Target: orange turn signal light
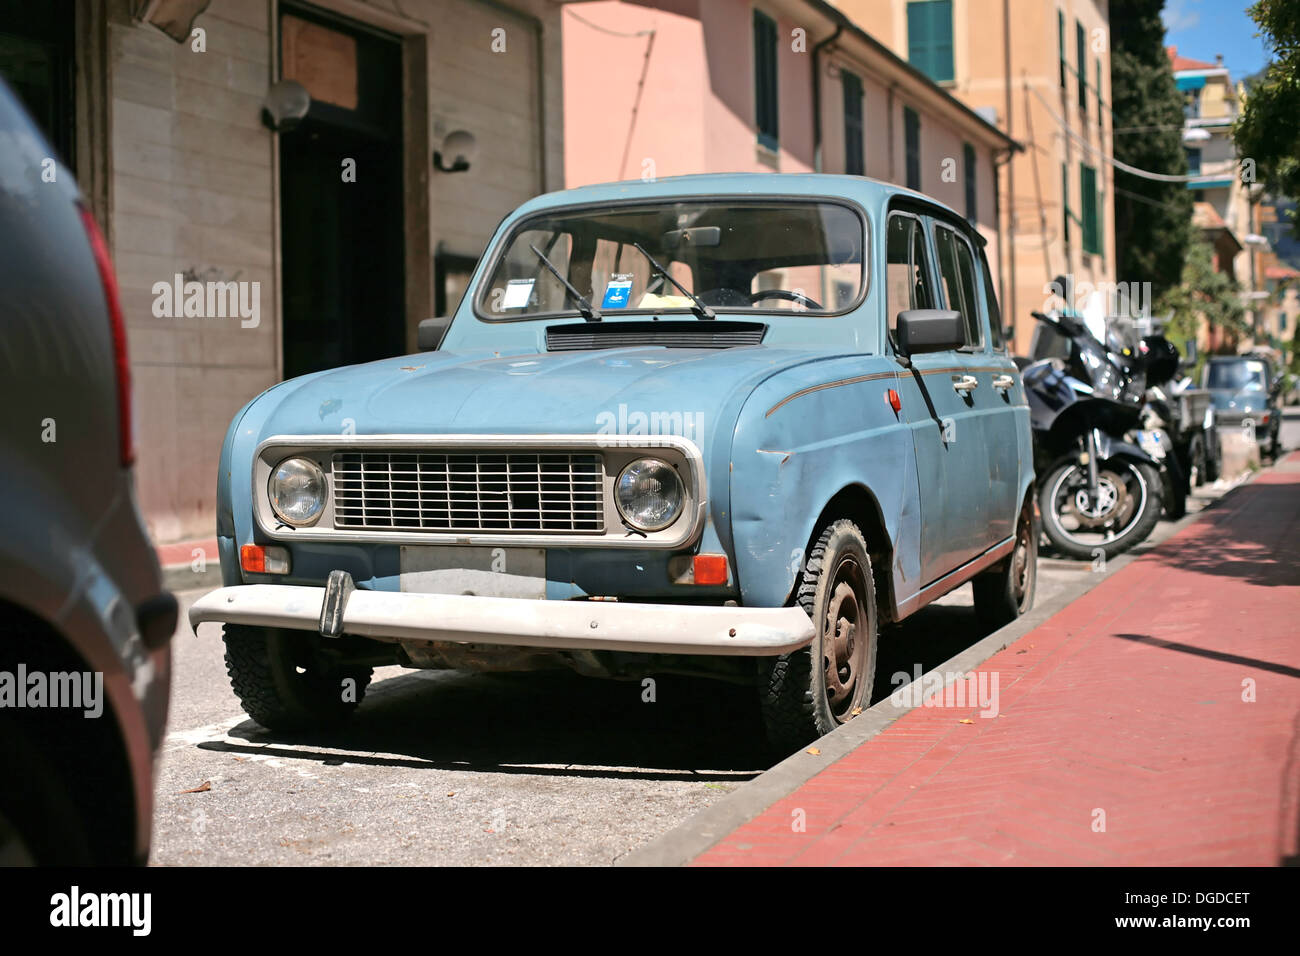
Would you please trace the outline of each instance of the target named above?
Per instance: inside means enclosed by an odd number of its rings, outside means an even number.
[[[901,412],[901,400],[898,392],[894,389],[888,389],[887,398],[890,405],[895,413]]]
[[[289,573],[290,565],[288,549],[281,547],[246,544],[240,548],[240,562],[242,570],[252,573],[283,574]]]
[[[726,555],[721,554],[699,554],[693,557],[693,576],[695,585],[726,585],[728,578],[728,567]]]

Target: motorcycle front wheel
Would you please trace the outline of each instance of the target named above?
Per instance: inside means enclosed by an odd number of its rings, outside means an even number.
[[[1085,560],[1114,557],[1134,547],[1148,536],[1160,518],[1164,505],[1161,473],[1153,465],[1126,458],[1115,458],[1099,463],[1098,495],[1094,496],[1088,490],[1087,468],[1073,459],[1061,462],[1050,471],[1039,492],[1039,503],[1044,532],[1057,550],[1070,557]]]

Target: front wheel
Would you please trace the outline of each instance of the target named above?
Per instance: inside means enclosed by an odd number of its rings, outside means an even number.
[[[232,686],[246,713],[263,726],[274,731],[316,729],[339,725],[358,707],[373,674],[370,667],[352,665],[342,666],[329,663],[317,651],[317,638],[313,633],[231,625],[224,628],[225,662]]]
[[[852,521],[840,519],[829,524],[821,531],[803,569],[797,593],[798,602],[814,622],[815,634],[810,646],[763,662],[760,674],[760,703],[769,742],[784,753],[790,753],[844,724],[870,705],[876,665],[878,618],[871,564],[863,534]]]
[[[1086,468],[1073,459],[1064,461],[1051,470],[1038,493],[1044,532],[1055,548],[1068,556],[1083,560],[1114,557],[1132,548],[1148,536],[1160,518],[1164,506],[1161,473],[1150,464],[1126,458],[1114,458],[1099,464],[1098,489],[1095,495],[1089,489]]]

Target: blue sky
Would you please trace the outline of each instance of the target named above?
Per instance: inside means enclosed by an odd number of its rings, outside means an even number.
[[[1256,36],[1257,26],[1245,11],[1252,5],[1250,0],[1166,0],[1162,17],[1166,28],[1165,45],[1177,45],[1180,55],[1213,63],[1216,52],[1221,54],[1233,80],[1238,80],[1262,68],[1268,59],[1262,37]]]

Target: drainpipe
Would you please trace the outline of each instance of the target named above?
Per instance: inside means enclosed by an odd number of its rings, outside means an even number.
[[[844,29],[842,24],[837,26],[834,32],[828,37],[814,45],[811,58],[812,80],[813,144],[814,149],[813,160],[814,172],[822,173],[822,126],[820,86],[820,54],[823,48],[833,44],[841,35]]]
[[[1005,293],[1001,301],[1009,316],[1012,331],[1010,352],[1016,352],[1015,336],[1019,326],[1017,311],[1016,278],[1016,219],[1014,163],[1014,149],[1008,149],[1006,160],[1007,188],[1007,254],[1004,267],[1000,261],[999,280],[1006,274],[1009,298]],[[1010,0],[1003,0],[1003,22],[1005,110],[1005,134],[1013,139],[1013,105],[1011,51]]]

